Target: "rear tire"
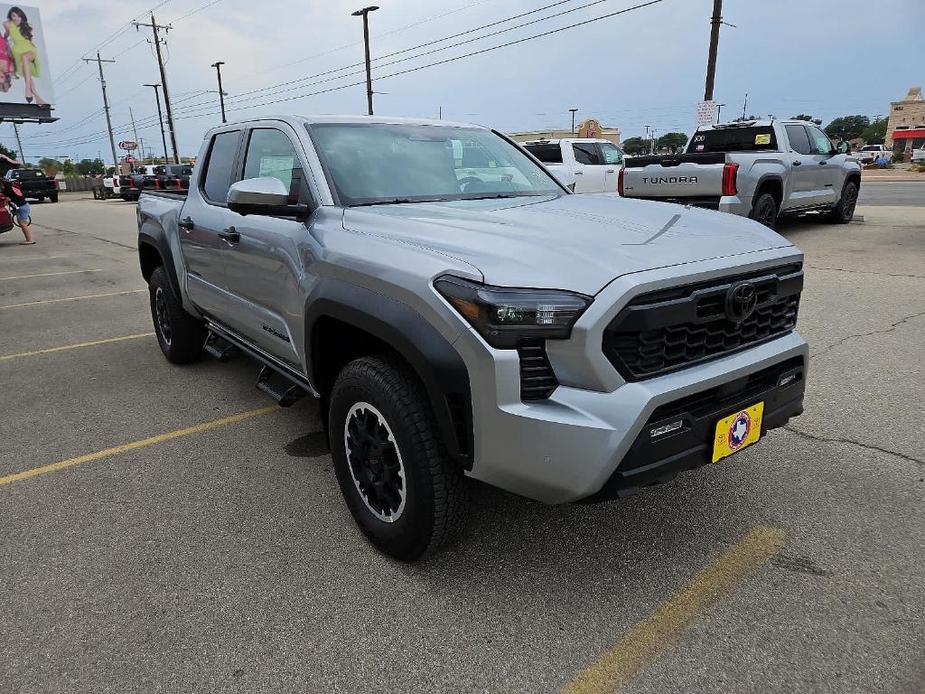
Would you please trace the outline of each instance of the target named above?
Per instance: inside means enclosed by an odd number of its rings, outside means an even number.
[[[395,357],[375,356],[353,360],[341,371],[331,393],[328,420],[330,445],[338,481],[346,503],[358,526],[371,543],[384,553],[402,561],[413,561],[432,553],[463,531],[468,511],[468,490],[462,471],[449,458],[439,436],[429,403],[414,373]]]
[[[764,192],[758,195],[753,204],[752,210],[749,217],[772,229],[775,229],[778,216],[778,204],[772,194]]]
[[[853,181],[847,181],[844,186],[839,201],[827,216],[828,222],[840,224],[847,224],[853,219],[858,197],[858,185]]]
[[[58,201],[58,195],[59,194],[55,193],[49,196],[50,202],[55,203],[59,202]]]
[[[201,322],[186,312],[171,287],[165,268],[161,265],[154,270],[149,281],[150,306],[156,335],[161,349],[168,361],[177,364],[184,364],[197,361],[201,356],[206,334],[205,328]]]

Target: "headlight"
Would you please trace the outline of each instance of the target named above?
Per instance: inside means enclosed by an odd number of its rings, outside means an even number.
[[[494,287],[451,276],[443,276],[434,281],[435,287],[449,302],[479,333],[491,346],[501,349],[512,349],[525,340],[554,339],[568,339],[574,324],[592,301],[591,297],[564,291]]]

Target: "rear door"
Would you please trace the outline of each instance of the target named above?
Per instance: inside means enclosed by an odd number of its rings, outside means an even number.
[[[575,193],[596,193],[605,191],[605,167],[602,153],[596,142],[571,142],[576,163],[575,170],[576,182]]]
[[[797,208],[816,204],[819,194],[818,189],[819,185],[818,168],[814,145],[810,141],[808,133],[805,126],[801,124],[787,124],[785,128],[790,145],[791,169],[790,177],[791,181],[790,193],[783,205],[783,209]]]
[[[180,212],[180,243],[187,270],[187,292],[192,301],[205,312],[223,320],[230,307],[225,287],[224,251],[227,244],[219,237],[229,225],[229,217],[233,214],[227,207],[226,201],[228,188],[237,177],[242,136],[242,129],[233,129],[214,134],[209,145],[197,194],[190,196]]]
[[[816,171],[817,191],[816,200],[817,204],[834,204],[840,196],[840,181],[841,169],[846,155],[838,154],[837,149],[825,133],[819,128],[811,124],[807,128],[813,150],[813,156],[816,162]]]
[[[306,273],[299,248],[311,241],[305,221],[281,216],[252,214],[236,215],[228,232],[231,238],[225,247],[227,288],[235,306],[229,318],[229,325],[268,353],[297,367],[299,363],[297,346],[302,340],[292,332],[300,325],[304,307],[300,305],[299,285]],[[289,203],[313,206],[306,177],[307,168],[295,133],[286,125],[274,122],[265,126],[253,127],[247,134],[241,179],[271,176],[282,181],[290,191]]]
[[[614,144],[607,142],[603,142],[599,144],[604,164],[604,188],[605,192],[617,192],[618,173],[623,164],[623,152]]]

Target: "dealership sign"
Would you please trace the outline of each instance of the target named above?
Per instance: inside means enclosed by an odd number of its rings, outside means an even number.
[[[137,149],[138,145],[136,142],[127,140],[119,142],[119,148],[127,151],[131,151]]]

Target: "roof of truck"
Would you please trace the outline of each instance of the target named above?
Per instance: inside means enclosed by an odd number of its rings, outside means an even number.
[[[807,124],[820,126],[813,122],[797,119],[755,119],[757,120],[733,121],[702,126],[697,129],[700,131],[706,130],[727,129],[750,127],[769,127],[776,123],[783,125]]]
[[[484,126],[470,123],[444,120],[411,118],[386,116],[331,115],[271,115],[246,119],[233,123],[229,122],[226,126],[245,123],[270,120],[280,120],[291,124],[301,123],[308,124],[337,123],[360,124],[422,125],[452,127],[488,129]]]

